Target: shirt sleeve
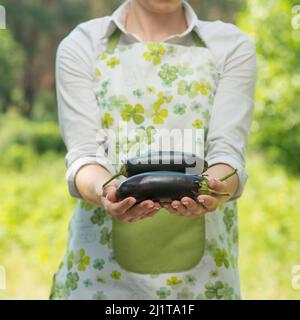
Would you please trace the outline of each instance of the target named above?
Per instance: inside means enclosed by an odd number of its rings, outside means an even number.
[[[234,200],[241,196],[248,177],[245,167],[245,162],[244,155],[248,141],[254,106],[254,98],[256,79],[256,57],[255,46],[249,38],[236,28],[234,30],[235,34],[229,37],[230,41],[222,43],[223,48],[219,48],[224,51],[227,49],[219,76],[219,81],[211,114],[207,138],[206,151],[206,156],[209,166],[219,163],[228,164],[238,170],[239,185],[236,192],[230,200]]]
[[[67,167],[66,178],[71,196],[81,198],[80,194],[76,188],[75,183],[75,177],[79,169],[86,164],[98,164],[102,166],[112,174],[115,171],[113,167],[105,156],[105,149],[106,141],[105,137],[98,139],[100,126],[100,118],[97,101],[93,88],[94,66],[94,51],[92,43],[86,34],[75,29],[72,33],[63,40],[58,47],[56,59],[56,84],[59,124],[63,139],[67,149],[65,161]]]

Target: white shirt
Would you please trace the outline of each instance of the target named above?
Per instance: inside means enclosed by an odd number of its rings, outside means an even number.
[[[183,0],[188,27],[183,33],[170,36],[163,41],[171,43],[185,45],[192,45],[191,31],[195,30],[205,43],[213,55],[219,75],[219,82],[210,118],[206,147],[208,164],[224,163],[238,169],[239,187],[232,199],[236,199],[241,195],[248,176],[244,168],[245,162],[244,155],[248,140],[254,105],[253,101],[256,79],[256,57],[255,48],[251,40],[233,24],[216,21],[205,21],[199,20],[195,12],[187,2]],[[94,19],[79,25],[60,43],[57,53],[56,70],[56,81],[59,121],[61,132],[68,151],[65,160],[68,169],[66,175],[70,194],[75,197],[81,197],[75,186],[75,177],[78,171],[83,165],[97,163],[104,167],[113,174],[114,170],[108,160],[100,160],[96,156],[96,150],[100,147],[96,140],[96,135],[99,129],[99,124],[96,117],[98,105],[93,86],[96,58],[99,48],[105,50],[108,38],[116,28],[120,28],[122,34],[119,45],[126,45],[141,41],[138,35],[125,31],[124,23],[131,0],[127,0],[110,16]]]

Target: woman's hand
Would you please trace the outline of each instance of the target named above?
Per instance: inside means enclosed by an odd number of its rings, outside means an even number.
[[[117,201],[116,192],[117,186],[117,182],[113,181],[105,188],[105,192],[103,196],[101,196],[101,201],[104,208],[107,211],[113,216],[115,216],[121,221],[133,222],[141,220],[147,218],[152,217],[161,207],[159,203],[156,203],[150,200],[146,200],[136,205],[135,206],[136,200],[134,197],[129,197],[119,202]]]
[[[165,204],[162,206],[169,211],[178,215],[187,216],[185,217],[199,216],[203,215],[209,212],[214,211],[218,208],[219,204],[224,201],[224,196],[199,195],[196,201],[193,199],[188,197],[184,197],[180,200],[175,200],[171,203]],[[227,190],[225,182],[222,182],[217,179],[209,179],[208,185],[212,190],[223,192],[227,192]]]
[[[235,192],[238,186],[238,178],[236,174],[227,180],[223,182],[214,177],[221,177],[232,171],[232,169],[229,165],[223,164],[216,164],[208,169],[206,173],[208,176],[208,184],[209,188],[219,192],[227,192],[231,194],[231,196],[200,195],[198,196],[196,201],[189,197],[185,197],[179,200],[175,200],[169,204],[163,204],[163,207],[172,213],[188,217],[196,216],[200,216],[210,212],[214,211],[218,208],[219,204],[223,202],[228,201]]]

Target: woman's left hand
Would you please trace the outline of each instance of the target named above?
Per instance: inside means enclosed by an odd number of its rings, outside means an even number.
[[[225,201],[229,198],[225,196],[202,195],[199,195],[196,201],[191,198],[187,197],[183,197],[180,201],[175,199],[172,203],[163,204],[163,207],[172,213],[188,217],[196,216],[200,216],[212,211],[215,211],[218,207],[220,203]],[[213,178],[208,180],[208,186],[212,189],[216,191],[223,192],[228,192],[228,187],[226,182],[222,182],[218,179]]]

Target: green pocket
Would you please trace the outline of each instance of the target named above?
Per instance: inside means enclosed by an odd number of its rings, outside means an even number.
[[[121,267],[131,272],[146,274],[153,274],[179,272],[188,270],[196,266],[203,257],[205,244],[205,217],[184,217],[169,213],[166,209],[161,209],[157,214],[150,218],[133,223],[121,222],[113,216],[112,235],[112,240],[115,259]]]

